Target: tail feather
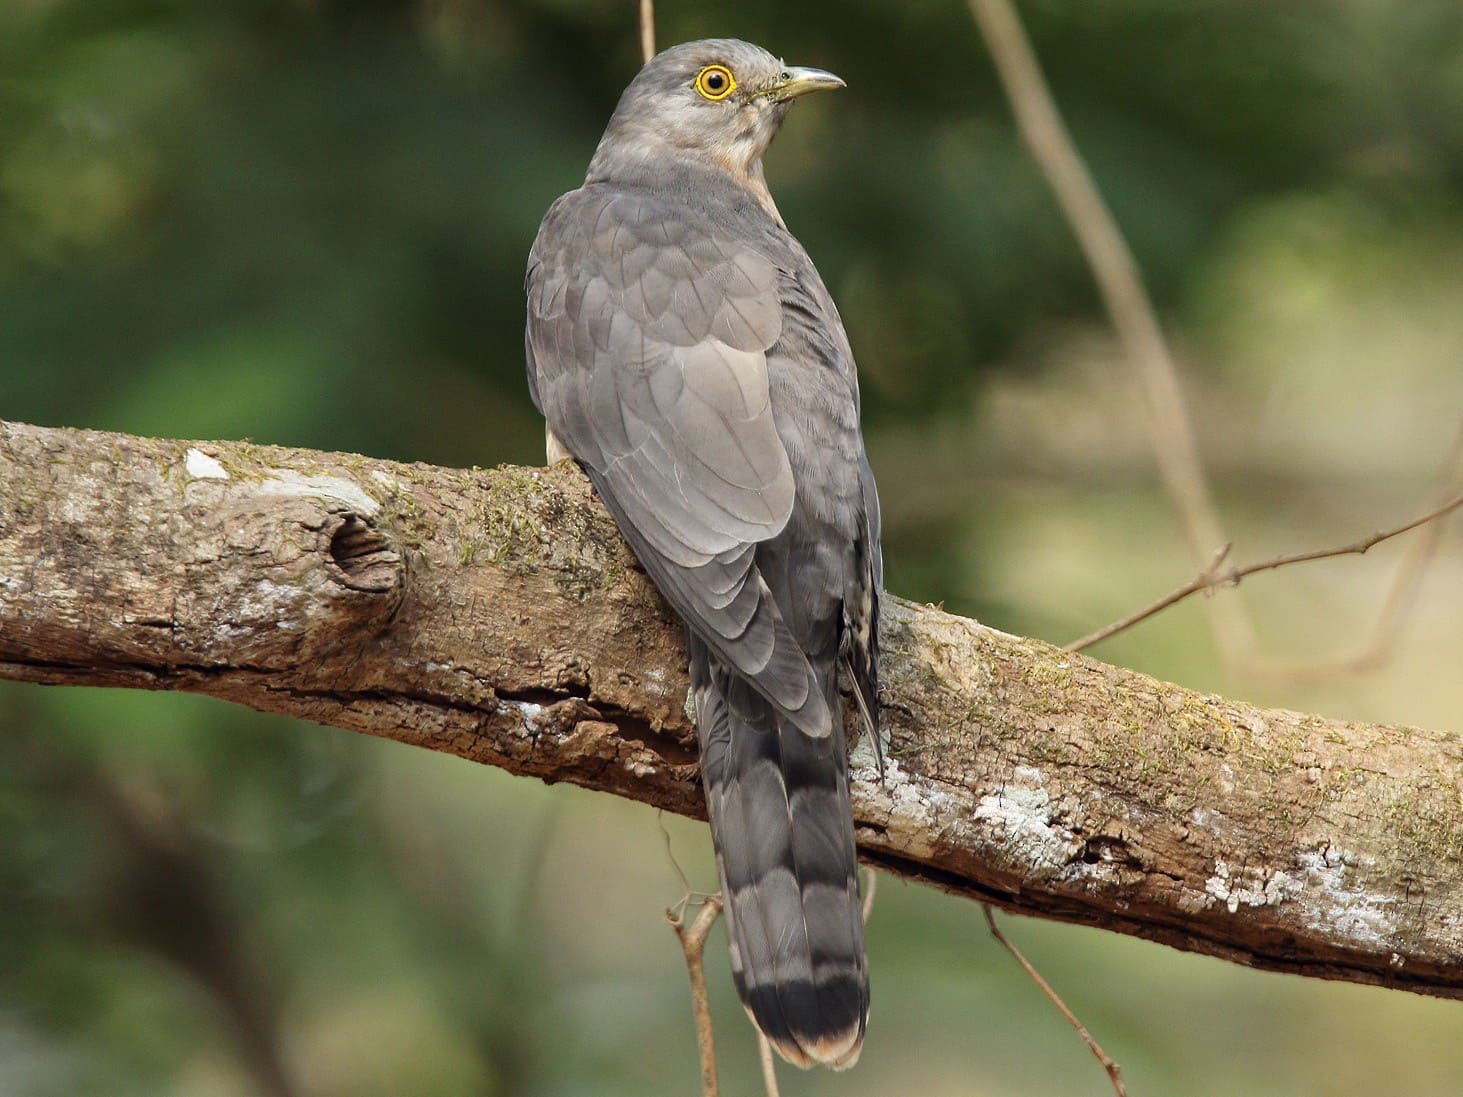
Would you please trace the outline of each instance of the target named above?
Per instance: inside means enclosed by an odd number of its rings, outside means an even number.
[[[703,775],[725,904],[734,979],[747,1012],[785,1059],[798,1065],[851,1066],[856,1061],[865,1029],[869,995],[845,751],[841,724],[823,737],[808,736],[741,679],[718,664],[703,645],[693,637],[691,659]],[[830,712],[837,712],[831,667],[826,686]]]

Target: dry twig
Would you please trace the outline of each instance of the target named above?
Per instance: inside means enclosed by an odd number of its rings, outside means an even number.
[[[1343,556],[1364,554],[1378,544],[1424,526],[1432,526],[1434,540],[1441,535],[1442,519],[1463,505],[1463,494],[1459,494],[1425,514],[1400,526],[1374,534],[1345,546],[1282,555],[1241,567],[1222,567],[1232,546],[1226,544],[1215,555],[1209,566],[1191,580],[1148,605],[1107,626],[1066,645],[1065,650],[1082,651],[1149,618],[1197,592],[1224,586],[1233,586],[1252,574],[1296,564]],[[1382,614],[1383,622],[1401,616],[1397,606],[1399,582]],[[1399,578],[1415,585],[1415,567],[1411,570],[1399,568]]]
[[[1381,665],[1392,650],[1429,565],[1437,553],[1447,526],[1446,521],[1440,519],[1425,524],[1398,564],[1386,597],[1366,643],[1354,654],[1333,659],[1277,669],[1288,679],[1311,679],[1372,669]],[[1433,501],[1441,503],[1452,493],[1463,487],[1463,425],[1461,425],[1445,464],[1441,484]]]
[[[639,29],[642,57],[643,62],[647,63],[655,56],[654,0],[640,0],[639,7]]]
[[[721,910],[721,900],[716,896],[705,898],[701,911],[688,929],[685,925],[684,912],[691,898],[689,894],[679,903],[666,911],[666,918],[674,930],[681,945],[687,968],[691,992],[701,1066],[703,1097],[717,1097],[719,1090],[717,1076],[713,1029],[704,972],[703,956],[706,939]]]
[[[970,10],[984,37],[1025,145],[1050,185],[1086,259],[1144,399],[1151,441],[1163,484],[1178,511],[1191,552],[1199,560],[1225,540],[1205,478],[1173,358],[1131,252],[1065,126],[1011,0],[968,0]],[[1236,651],[1251,633],[1236,605],[1216,600],[1211,604],[1215,626],[1227,648]]]
[[[664,842],[667,859],[683,888],[683,897],[670,910],[676,918],[680,917],[688,905],[701,905],[715,898],[718,893],[701,891],[692,887],[673,850],[671,835],[664,823],[664,811],[657,811],[657,822]]]
[[[1151,440],[1163,484],[1179,514],[1191,552],[1200,559],[1216,545],[1226,543],[1198,453],[1175,364],[1131,252],[1063,122],[1011,0],[968,0],[969,7],[986,41],[1024,142],[1050,185],[1092,271],[1104,304],[1144,396]],[[1417,540],[1399,565],[1389,593],[1366,645],[1356,655],[1300,665],[1285,665],[1256,655],[1253,630],[1238,601],[1217,598],[1208,601],[1210,622],[1226,664],[1247,672],[1292,680],[1333,675],[1377,666],[1394,642],[1416,590],[1441,538],[1441,524],[1434,524]],[[1068,647],[1077,651],[1138,622],[1196,591],[1235,581],[1211,559],[1194,583]],[[1452,460],[1456,485],[1463,459],[1462,433]]]
[[[1023,954],[1005,935],[996,922],[993,907],[983,902],[982,906],[991,934],[1012,955],[1035,984],[1075,1030],[1107,1073],[1117,1097],[1127,1097],[1127,1092],[1121,1078],[1119,1065],[1108,1056],[1075,1015]]]
[[[764,1086],[766,1097],[780,1097],[780,1092],[776,1077],[775,1066],[775,1060],[770,1042],[761,1031],[757,1030],[761,1066]]]

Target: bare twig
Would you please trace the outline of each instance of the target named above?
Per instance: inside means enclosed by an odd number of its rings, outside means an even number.
[[[1204,474],[1175,365],[1133,256],[1064,124],[1011,0],[968,0],[970,10],[986,41],[1024,142],[1050,185],[1086,259],[1143,396],[1153,451],[1164,486],[1178,511],[1194,559],[1201,560],[1225,540]],[[1215,627],[1226,650],[1236,651],[1247,643],[1251,632],[1237,605],[1216,599],[1211,605]]]
[[[770,1042],[762,1031],[757,1031],[760,1058],[763,1080],[766,1097],[781,1097],[775,1070],[775,1060]]]
[[[877,880],[877,871],[871,867],[867,867],[864,875],[865,883],[865,888],[862,905],[862,913],[863,921],[867,924],[870,918],[874,903]]]
[[[719,1090],[717,1078],[713,1028],[704,973],[703,956],[706,939],[722,908],[720,897],[710,897],[705,900],[701,911],[689,928],[685,927],[684,912],[690,895],[679,904],[666,911],[666,917],[680,941],[688,972],[701,1066],[703,1097],[717,1097]]]
[[[1373,669],[1383,664],[1393,650],[1408,613],[1413,605],[1423,577],[1441,545],[1448,523],[1441,519],[1424,525],[1416,538],[1411,539],[1407,551],[1398,564],[1386,598],[1366,642],[1353,655],[1288,667],[1272,667],[1276,672],[1291,680],[1316,678]],[[1440,485],[1433,502],[1443,503],[1454,492],[1463,487],[1463,425],[1461,425],[1445,463]]]
[[[1202,467],[1173,358],[1131,252],[1063,122],[1011,0],[968,0],[969,7],[985,38],[1024,142],[1050,185],[1092,271],[1104,303],[1144,397],[1152,445],[1164,487],[1177,510],[1191,551],[1197,559],[1226,541]],[[1240,602],[1222,598],[1208,600],[1209,618],[1224,661],[1233,668],[1270,677],[1311,679],[1380,665],[1399,632],[1421,578],[1436,551],[1442,533],[1441,524],[1429,526],[1400,563],[1387,599],[1365,646],[1354,656],[1290,666],[1256,655],[1253,630]],[[1078,651],[1166,608],[1192,593],[1235,581],[1212,560],[1194,581],[1164,599],[1069,646]],[[1462,450],[1455,452],[1454,465],[1463,465]]]
[[[996,922],[993,907],[983,902],[982,906],[991,934],[1009,952],[1035,984],[1075,1030],[1107,1073],[1117,1097],[1127,1097],[1127,1092],[1121,1078],[1119,1065],[1108,1056],[1075,1015],[1023,954],[1005,935]]]
[[[1442,519],[1463,505],[1463,494],[1459,494],[1423,515],[1397,527],[1376,533],[1344,546],[1282,555],[1241,567],[1222,568],[1222,564],[1231,549],[1228,544],[1218,551],[1210,564],[1193,579],[1139,610],[1065,646],[1065,650],[1080,651],[1125,630],[1200,591],[1217,587],[1237,585],[1241,580],[1256,573],[1297,564],[1349,555],[1362,555],[1378,544],[1424,526],[1432,526],[1436,536],[1440,536]],[[1398,597],[1394,586],[1394,595],[1383,612],[1383,620],[1387,620],[1389,611],[1394,615],[1400,612],[1390,603]],[[1416,575],[1403,576],[1415,584]]]
[[[643,62],[647,63],[655,56],[654,0],[640,0],[639,7],[639,29],[642,57]]]
[[[669,830],[665,827],[663,819],[664,811],[657,811],[657,820],[665,845],[667,859],[683,888],[683,897],[667,909],[667,916],[676,921],[681,920],[687,907],[693,905],[702,905],[716,898],[718,893],[701,891],[693,888],[673,851]]]

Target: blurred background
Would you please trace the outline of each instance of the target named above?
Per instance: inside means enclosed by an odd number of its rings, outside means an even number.
[[[542,431],[522,381],[523,267],[540,216],[556,195],[575,186],[639,52],[631,0],[228,0],[8,0],[0,6],[0,417],[184,438],[242,438],[452,465],[542,462]],[[681,957],[661,912],[682,894],[656,815],[641,806],[191,697],[0,685],[0,1094],[206,1097],[686,1094],[696,1091],[695,1046]],[[1177,351],[1201,446],[1236,562],[1344,542],[1425,511],[1463,413],[1463,14],[1457,1],[1028,0],[1021,8],[1072,129],[1137,256]],[[845,76],[849,91],[800,104],[767,160],[774,193],[838,299],[861,365],[868,439],[886,509],[887,586],[1006,629],[1063,643],[1148,601],[1196,570],[1153,463],[1135,391],[1069,229],[1017,139],[980,39],[959,0],[714,5],[661,1],[660,42],[733,34]],[[1145,1095],[1457,1094],[1463,1071],[1463,1005],[1245,970],[1100,932],[1008,918],[1007,927]],[[783,1076],[792,1094],[1097,1095],[1108,1085],[1080,1043],[987,934],[975,905],[886,878],[870,930],[876,1001],[863,1063],[850,1075]],[[1385,667],[1306,682],[1225,669],[1198,598],[1096,649],[1093,654],[1192,686],[1340,717],[1463,730],[1463,534],[1444,539]],[[1262,653],[1293,663],[1361,647],[1405,545],[1252,579],[1237,593],[1256,622]],[[720,934],[709,952],[726,1093],[759,1093],[753,1039],[731,992]],[[703,826],[665,819],[677,857],[699,887],[715,880]]]

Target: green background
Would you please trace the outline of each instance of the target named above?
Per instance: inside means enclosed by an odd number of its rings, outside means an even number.
[[[523,265],[540,215],[578,181],[615,98],[639,62],[631,1],[0,0],[0,417],[174,437],[251,439],[453,465],[540,462],[543,435],[522,381]],[[694,1093],[696,1057],[681,960],[661,911],[681,895],[655,813],[634,804],[519,779],[450,758],[189,697],[0,687],[0,1095],[353,1096]],[[1344,541],[1422,511],[1463,411],[1463,14],[1457,1],[1034,0],[1021,6],[1060,103],[1143,268],[1179,355],[1198,433],[1238,561]],[[847,78],[848,91],[799,104],[767,160],[772,189],[839,302],[861,365],[869,446],[885,502],[888,587],[1018,632],[1063,642],[1148,600],[1193,573],[1172,511],[1157,484],[1135,392],[1068,229],[1017,140],[979,37],[959,0],[826,4],[749,1],[733,6],[661,2],[661,41],[734,34]],[[1115,1057],[1139,1095],[1457,1094],[1463,1084],[1463,1006],[1371,989],[1267,975],[1094,931],[1012,919],[1007,927]],[[1107,1084],[1079,1042],[987,935],[975,905],[886,878],[870,930],[875,1002],[863,1063],[850,1075],[783,1073],[791,1094],[1100,1094]],[[1391,663],[1378,672],[1307,684],[1223,670],[1197,599],[1098,649],[1097,655],[1187,684],[1334,716],[1463,729],[1463,550],[1455,530],[1428,576]],[[1402,546],[1254,580],[1241,591],[1269,654],[1297,661],[1359,647]],[[757,1093],[754,1045],[731,991],[719,935],[709,955],[726,1093]],[[699,887],[715,878],[703,826],[666,819],[678,858]]]

